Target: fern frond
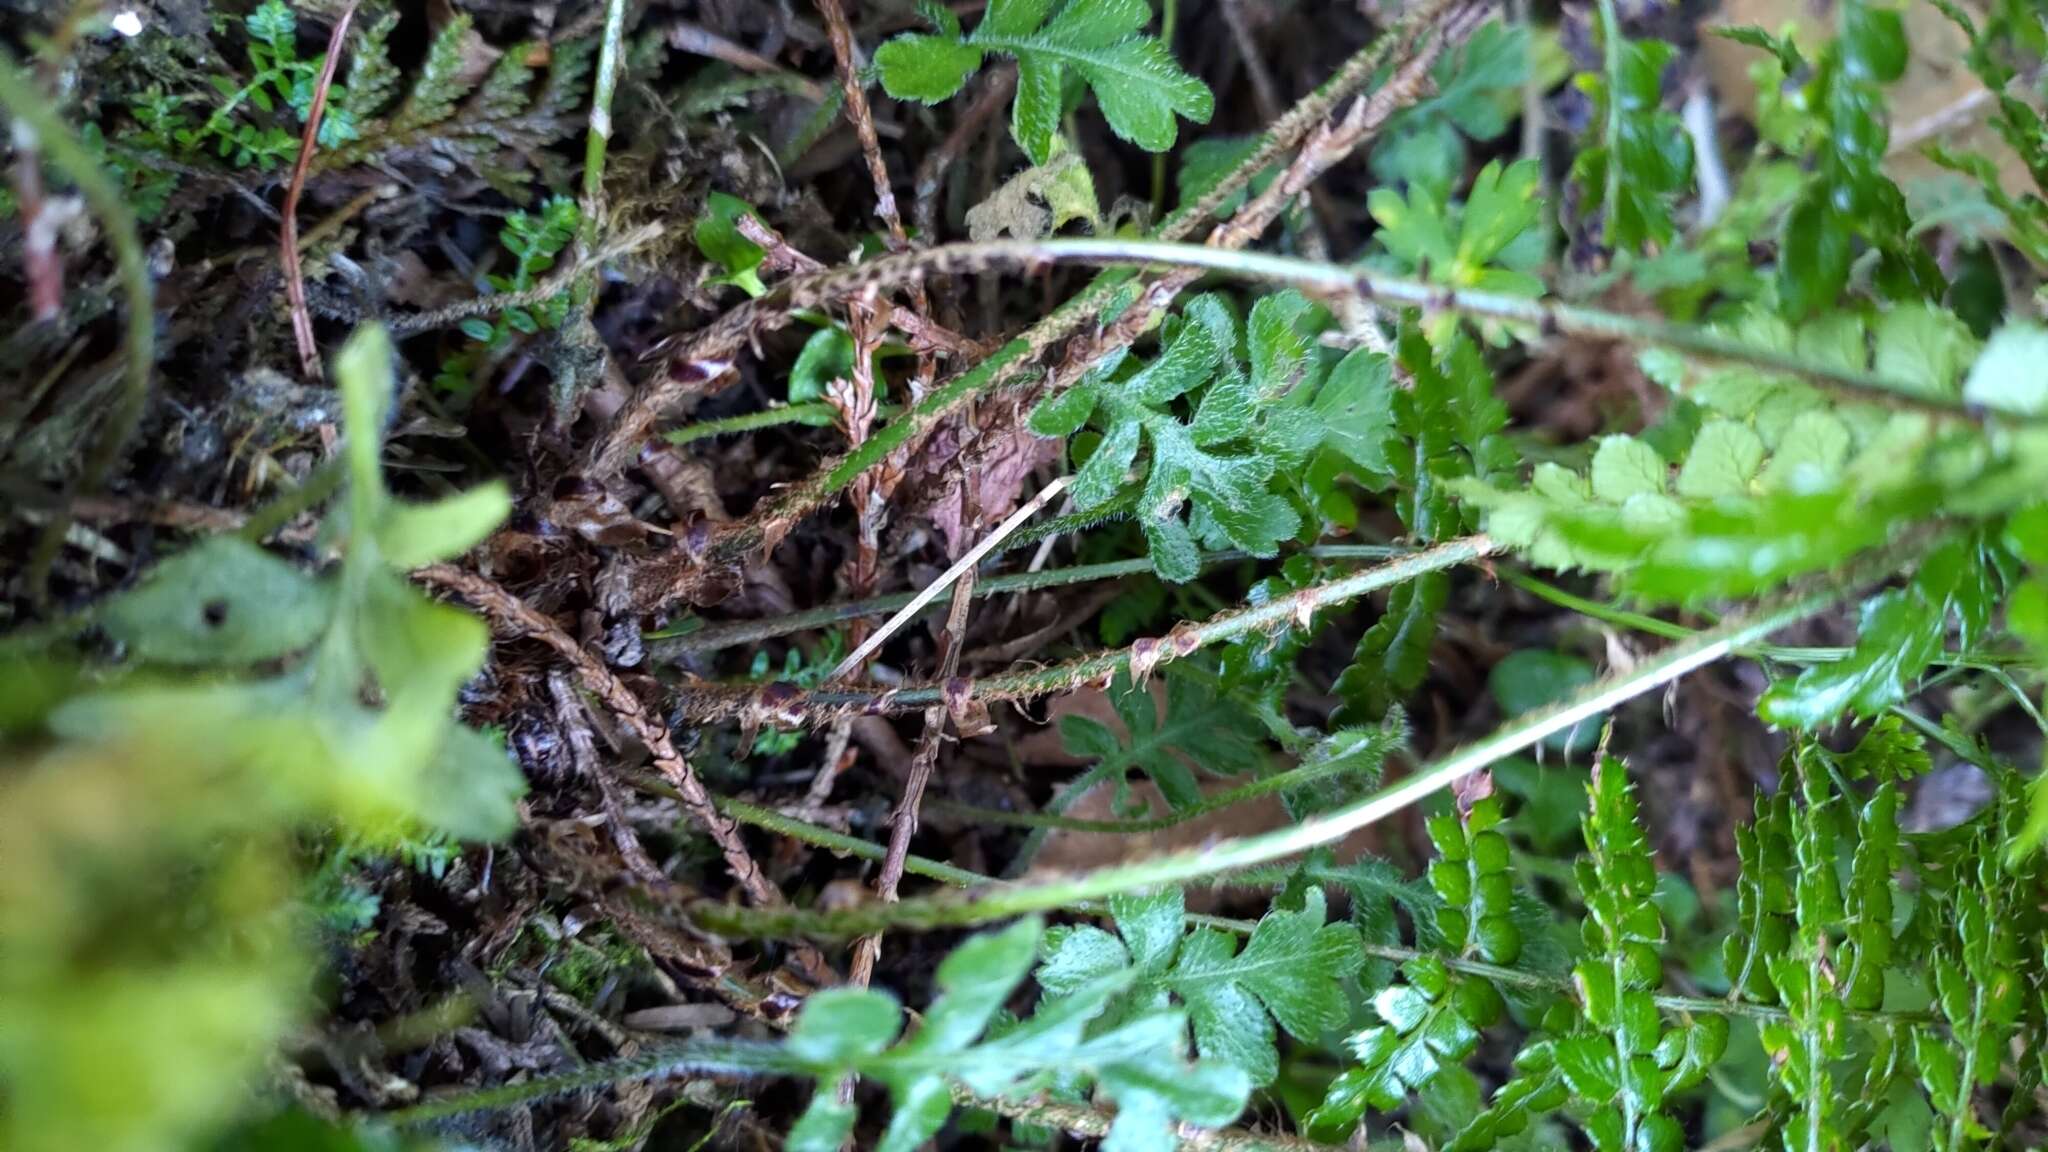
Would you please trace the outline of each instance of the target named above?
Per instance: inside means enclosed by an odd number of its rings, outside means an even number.
[[[1488,980],[1450,969],[1436,955],[1422,955],[1401,965],[1403,980],[1379,991],[1372,1003],[1381,1023],[1356,1034],[1349,1043],[1359,1065],[1340,1074],[1305,1123],[1312,1132],[1335,1139],[1356,1126],[1369,1110],[1390,1111],[1403,1105],[1409,1094],[1427,1087],[1445,1065],[1458,1065],[1475,1051],[1481,1031],[1499,1021],[1505,1008],[1500,992]],[[1498,829],[1503,814],[1499,799],[1489,796],[1474,802],[1467,811],[1440,814],[1429,821],[1429,833],[1440,857],[1429,869],[1430,884],[1443,904],[1436,910],[1435,927],[1446,951],[1457,958],[1476,957],[1492,964],[1511,965],[1520,954],[1523,937],[1512,916],[1514,893],[1508,842]]]
[[[1664,1108],[1669,1096],[1697,1084],[1726,1046],[1726,1019],[1707,1017],[1666,1029],[1654,996],[1662,981],[1665,926],[1655,902],[1656,874],[1624,763],[1608,756],[1596,764],[1589,787],[1591,809],[1583,822],[1588,856],[1576,868],[1587,907],[1584,935],[1586,958],[1574,967],[1573,979],[1583,1014],[1583,1027],[1555,1042],[1556,1065],[1573,1095],[1590,1108],[1583,1128],[1597,1152],[1674,1152],[1683,1145],[1683,1130]]]
[[[518,44],[506,49],[480,81],[469,73],[472,40],[477,36],[471,16],[460,12],[436,33],[426,55],[396,108],[380,121],[394,93],[396,75],[383,48],[388,20],[379,20],[368,32],[356,67],[364,72],[365,90],[348,94],[348,107],[360,137],[343,147],[322,151],[314,163],[321,170],[357,165],[425,149],[460,160],[500,191],[519,200],[535,166],[554,184],[552,169],[560,165],[546,150],[580,128],[572,113],[581,104],[595,49],[594,40]],[[546,59],[545,73],[535,87],[536,61]]]

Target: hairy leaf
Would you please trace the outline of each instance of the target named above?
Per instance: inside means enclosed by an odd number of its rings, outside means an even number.
[[[1343,1026],[1348,1018],[1347,984],[1364,962],[1356,931],[1344,923],[1326,923],[1322,892],[1311,888],[1301,911],[1276,909],[1265,916],[1240,950],[1237,938],[1211,927],[1185,932],[1182,894],[1172,889],[1150,895],[1113,900],[1118,936],[1087,926],[1057,932],[1037,978],[1050,997],[1068,996],[1088,983],[1123,972],[1132,978],[1124,1002],[1135,1007],[1172,1001],[1185,1005],[1202,1058],[1240,1068],[1256,1084],[1270,1083],[1279,1071],[1274,1025],[1310,1043]]]
[[[1071,0],[1054,13],[1047,0],[995,0],[974,32],[963,38],[957,18],[939,15],[937,33],[901,35],[878,48],[874,57],[885,89],[896,98],[933,104],[953,97],[992,52],[1015,57],[1018,67],[1017,91],[1012,116],[1012,135],[1034,165],[1046,165],[1054,158],[1063,108],[1063,81],[1071,71],[1091,88],[1112,131],[1153,153],[1171,150],[1177,135],[1176,117],[1207,124],[1214,107],[1208,87],[1182,70],[1159,40],[1138,34],[1151,17],[1147,0]]]

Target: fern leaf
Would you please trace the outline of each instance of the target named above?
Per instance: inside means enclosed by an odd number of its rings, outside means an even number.
[[[1302,463],[1318,441],[1318,430],[1294,390],[1306,361],[1306,345],[1297,327],[1308,306],[1298,294],[1282,293],[1260,299],[1253,307],[1249,325],[1250,366],[1239,362],[1240,326],[1224,299],[1210,294],[1195,298],[1165,324],[1160,355],[1147,364],[1125,355],[1112,356],[1071,388],[1042,402],[1029,418],[1032,430],[1043,437],[1071,437],[1093,419],[1103,434],[1077,472],[1072,492],[1077,507],[1085,511],[1108,503],[1121,488],[1142,447],[1149,447],[1149,468],[1139,509],[1157,575],[1173,583],[1192,579],[1197,571],[1196,539],[1269,557],[1302,529],[1301,515],[1275,487],[1278,476]],[[1191,420],[1174,412],[1174,401],[1198,392]],[[1191,520],[1179,519],[1181,506],[1192,503]]]
[[[466,41],[474,34],[473,20],[467,13],[457,12],[433,37],[426,57],[392,122],[394,133],[411,133],[446,120],[453,114],[459,101],[470,92],[473,82],[464,79]]]
[[[1265,763],[1251,718],[1227,698],[1215,695],[1195,671],[1168,666],[1164,720],[1152,692],[1119,672],[1108,693],[1126,732],[1123,738],[1093,718],[1076,715],[1065,716],[1059,724],[1063,745],[1070,754],[1098,760],[1091,776],[1121,781],[1125,772],[1134,768],[1148,775],[1171,809],[1190,807],[1203,797],[1197,772],[1214,777],[1236,777],[1258,772]]]
[[[398,13],[390,12],[370,22],[353,48],[345,87],[335,104],[352,123],[365,124],[379,113],[396,94],[400,73],[389,57],[389,37],[398,25]]]
[[[1390,1111],[1402,1105],[1409,1093],[1425,1088],[1447,1064],[1457,1065],[1475,1050],[1481,1031],[1497,1022],[1505,1008],[1500,994],[1488,980],[1452,972],[1437,955],[1422,955],[1401,966],[1403,980],[1379,991],[1372,1003],[1381,1023],[1356,1034],[1349,1043],[1358,1065],[1339,1074],[1305,1124],[1317,1137],[1337,1139],[1357,1125],[1369,1110]],[[1458,958],[1476,957],[1495,964],[1512,964],[1521,951],[1521,931],[1512,918],[1514,896],[1507,841],[1497,829],[1503,814],[1497,797],[1479,799],[1468,811],[1442,814],[1430,820],[1429,831],[1439,855],[1428,877],[1442,904],[1436,913],[1436,930],[1446,949]]]
[[[1602,73],[1581,76],[1579,86],[1592,96],[1602,133],[1597,144],[1582,151],[1574,163],[1574,174],[1585,194],[1588,209],[1604,209],[1603,236],[1608,246],[1618,251],[1638,251],[1648,244],[1666,245],[1673,237],[1672,205],[1690,184],[1693,158],[1689,140],[1678,117],[1662,109],[1662,76],[1677,50],[1660,40],[1630,41],[1623,34],[1611,3],[1602,4],[1600,27],[1607,63]]]
[[[1506,407],[1494,396],[1492,376],[1471,339],[1456,333],[1442,357],[1413,330],[1402,334],[1399,359],[1413,379],[1412,389],[1394,391],[1391,401],[1391,419],[1378,454],[1389,462],[1398,493],[1396,509],[1411,536],[1424,543],[1439,541],[1463,529],[1467,515],[1452,504],[1446,485],[1461,479],[1475,482],[1510,470],[1515,456],[1501,435],[1507,423]],[[1333,688],[1343,702],[1336,715],[1340,723],[1366,723],[1386,715],[1389,707],[1414,693],[1425,677],[1438,614],[1449,595],[1448,577],[1434,573],[1393,590],[1381,618],[1361,636],[1351,662]]]
[[[1726,1045],[1726,1020],[1712,1016],[1666,1030],[1654,995],[1662,980],[1663,919],[1654,902],[1656,871],[1639,823],[1633,790],[1621,761],[1607,757],[1596,765],[1588,791],[1592,802],[1584,826],[1588,857],[1578,862],[1578,881],[1588,907],[1583,936],[1587,955],[1574,969],[1573,979],[1584,1017],[1583,1028],[1554,1042],[1555,1063],[1573,1095],[1588,1106],[1584,1129],[1596,1152],[1673,1152],[1683,1146],[1683,1130],[1664,1110],[1668,1096],[1698,1083]]]
[[[1785,757],[1780,795],[1760,810],[1746,843],[1740,912],[1747,934],[1728,943],[1725,960],[1740,992],[1782,1004],[1786,1018],[1761,1025],[1760,1038],[1772,1059],[1778,1088],[1773,1109],[1783,1116],[1782,1143],[1787,1152],[1814,1152],[1853,1145],[1887,1104],[1903,1047],[1887,1029],[1875,1029],[1864,1045],[1852,1047],[1849,1012],[1879,1009],[1884,996],[1885,972],[1894,960],[1893,876],[1901,864],[1898,780],[1923,769],[1926,750],[1894,720],[1874,727],[1853,751],[1837,754],[1811,742],[1797,747]],[[1836,780],[1872,777],[1879,783],[1860,807],[1837,791]],[[1840,866],[1848,840],[1849,867],[1845,876]]]

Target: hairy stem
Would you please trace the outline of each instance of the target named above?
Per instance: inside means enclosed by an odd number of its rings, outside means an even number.
[[[1489,538],[1477,534],[1403,556],[1366,570],[1307,587],[1263,603],[1229,611],[1198,624],[1183,624],[1165,637],[1141,639],[1127,648],[1109,650],[1042,669],[1013,671],[975,680],[966,689],[966,699],[993,701],[1035,698],[1129,670],[1140,679],[1164,662],[1271,628],[1307,621],[1316,613],[1428,573],[1467,564],[1490,555],[1496,547]],[[786,685],[693,687],[681,695],[682,716],[700,724],[737,719],[768,720],[788,724],[818,724],[851,712],[894,713],[944,702],[944,683],[898,688],[823,688],[805,692]]]
[[[1208,246],[1110,238],[958,243],[828,274],[806,287],[813,292],[848,292],[856,286],[881,286],[933,272],[968,274],[1069,263],[1110,267],[1172,267],[1210,272],[1250,281],[1290,286],[1325,298],[1347,298],[1523,324],[1543,333],[1606,339],[1666,349],[1711,362],[1736,363],[1804,379],[1847,400],[1947,419],[1984,420],[1988,413],[1961,400],[1916,392],[1911,384],[1866,371],[1754,346],[1701,328],[1523,296],[1463,289],[1293,257]]]
[[[664,432],[663,437],[669,444],[680,445],[725,435],[793,424],[815,427],[829,427],[835,420],[833,406],[822,400],[773,407],[754,412],[689,424]]]
[[[1344,808],[1294,826],[1195,851],[1166,854],[1076,876],[1054,877],[1031,884],[902,902],[892,906],[869,905],[840,910],[744,909],[698,903],[687,914],[701,927],[732,936],[777,938],[800,934],[830,939],[883,929],[956,927],[990,922],[1116,894],[1203,879],[1292,856],[1337,841],[1546,738],[1660,688],[1786,626],[1820,612],[1840,600],[1841,590],[1831,588],[1773,603],[1681,643],[1626,672],[1607,677],[1568,701],[1518,718],[1480,740],[1422,767],[1417,773]]]
[[[1575,982],[1567,972],[1548,973],[1496,965],[1431,950],[1366,942],[1361,946],[1367,955],[1399,964],[1431,955],[1451,970],[1488,979],[1494,984],[1575,997]],[[734,799],[720,798],[716,802],[724,812],[749,825],[836,852],[878,862],[885,856],[884,846],[790,818],[774,811]],[[1740,1000],[1660,995],[1654,999],[1660,1009],[1675,1014],[1736,1016],[1763,1021],[1782,1022],[1791,1019],[1783,1007]],[[960,888],[1005,884],[1000,879],[919,856],[906,856],[906,872]],[[1847,1010],[1846,1018],[1875,1023],[1904,1024],[1922,1022],[1930,1017],[1926,1013]],[[1255,922],[1190,914],[1187,922],[1247,936],[1256,928]],[[1239,881],[1284,886],[1294,874],[1292,869],[1275,869],[1269,877],[1260,869],[1238,875]],[[1065,911],[1098,914],[1104,909],[1099,903],[1082,902],[1066,906]],[[635,781],[636,785],[659,794],[674,795],[665,785],[652,781]],[[1309,876],[1323,883],[1337,883],[1341,880],[1309,870]]]
[[[1126,820],[1094,820],[1051,814],[1005,811],[944,802],[933,802],[934,810],[979,824],[1051,829],[1118,835],[1139,834],[1163,830],[1253,800],[1339,776],[1361,772],[1376,772],[1380,763],[1377,757],[1362,765],[1356,756],[1341,756],[1322,762],[1299,766],[1204,798],[1197,803],[1156,816]]]

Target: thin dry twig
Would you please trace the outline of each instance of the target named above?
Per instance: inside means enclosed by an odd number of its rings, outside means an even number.
[[[847,301],[850,308],[871,313],[886,311],[885,322],[909,339],[915,350],[943,352],[956,357],[977,358],[988,355],[993,349],[986,343],[957,333],[919,312],[901,309],[879,309],[874,302],[855,296]],[[764,266],[801,277],[826,272],[828,266],[794,246],[776,230],[753,215],[741,215],[735,221],[735,228],[742,236],[764,249]]]
[[[600,766],[593,734],[584,713],[584,704],[571,687],[565,674],[557,669],[548,673],[547,682],[556,717],[576,771],[594,782],[598,789],[612,839],[628,869],[644,883],[662,883],[666,877],[648,854],[626,816],[624,799],[619,782]]]
[[[644,704],[611,670],[550,619],[491,580],[451,565],[441,564],[418,569],[412,574],[427,584],[461,595],[506,633],[538,640],[556,652],[576,673],[583,685],[646,746],[658,771],[675,787],[687,812],[714,838],[732,875],[755,905],[773,906],[783,903],[785,898],[754,861],[736,823],[718,811],[710,794],[689,764],[675,748],[666,727],[648,713]]]
[[[917,617],[924,606],[950,585],[966,576],[991,551],[1032,517],[1071,482],[1071,476],[1061,476],[1047,484],[1033,499],[1022,506],[972,549],[951,566],[887,621],[871,636],[836,666],[828,680],[840,679],[865,662],[885,641],[905,624]]]
[[[776,62],[698,24],[687,21],[678,21],[669,25],[665,34],[668,45],[679,51],[718,60],[748,72],[790,78],[804,97],[815,103],[824,101],[826,91],[823,85],[809,78],[793,72]]]
[[[1017,74],[1015,65],[1008,65],[988,75],[979,94],[969,103],[939,147],[928,153],[918,166],[915,181],[913,215],[916,225],[928,244],[938,235],[937,205],[947,172],[955,166],[960,156],[994,116],[1007,106],[1016,86]]]
[[[322,378],[318,349],[307,304],[299,253],[296,212],[317,146],[318,134],[348,28],[357,7],[356,0],[348,0],[331,31],[323,66],[313,90],[302,140],[281,213],[279,256],[288,295],[292,325],[304,375],[316,381]]]
[[[892,814],[889,846],[875,884],[878,900],[895,903],[912,839],[917,829],[922,798],[937,762],[949,714],[948,706],[942,702],[925,709],[923,730],[900,801]],[[957,675],[972,598],[974,578],[971,568],[955,586],[943,639],[939,682],[951,684]],[[849,983],[856,987],[867,987],[880,953],[882,933],[862,937],[855,945],[849,969]]]
[[[24,272],[29,283],[33,317],[38,323],[53,320],[61,313],[64,289],[64,270],[58,247],[61,216],[45,196],[41,173],[41,161],[33,131],[17,119],[13,131],[15,158],[13,169],[17,203],[23,231]]]
[[[877,198],[876,212],[888,229],[890,248],[900,251],[908,248],[908,241],[881,149],[871,110],[861,83],[853,33],[840,0],[816,0],[816,6],[825,20],[845,96],[845,113],[858,138]],[[918,311],[926,311],[920,302]]]

